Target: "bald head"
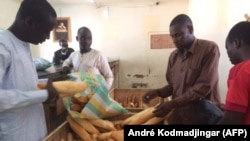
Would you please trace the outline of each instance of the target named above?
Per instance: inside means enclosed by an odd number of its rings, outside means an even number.
[[[83,53],[89,52],[91,49],[92,39],[92,35],[90,29],[86,27],[80,27],[78,30],[76,40],[79,42],[80,52]]]
[[[189,17],[190,16],[188,16],[184,14],[180,14],[178,15],[171,21],[170,26],[176,25],[177,24],[186,25],[193,26],[192,21]]]
[[[182,52],[186,49],[190,48],[192,44],[195,39],[194,35],[193,34],[193,25],[191,20],[188,15],[183,14],[179,14],[181,15],[178,15],[171,21],[170,26],[170,34],[176,47]]]
[[[78,32],[78,35],[83,33],[84,32],[90,32],[90,29],[86,27],[81,27],[79,28],[77,34]]]
[[[16,17],[17,20],[24,20],[25,18],[29,16],[32,17],[34,21],[39,22],[43,20],[48,16],[48,15],[53,17],[57,17],[57,15],[55,11],[51,5],[45,0],[23,0],[23,2],[21,4]]]
[[[45,40],[50,38],[50,32],[54,27],[56,24],[56,19],[57,15],[53,7],[45,0],[23,0],[20,6],[16,15],[15,21],[13,23],[8,29],[18,38],[23,41],[35,44],[38,44],[44,42]]]

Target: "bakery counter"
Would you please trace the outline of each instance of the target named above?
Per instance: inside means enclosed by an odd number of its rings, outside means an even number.
[[[37,71],[38,77],[40,79],[47,78],[51,75],[57,75],[61,73],[59,72],[63,69],[62,68],[61,66],[52,66],[48,68],[48,69],[40,71]],[[117,76],[119,65],[119,59],[117,58],[108,58],[108,61],[111,69],[115,77],[116,74]]]

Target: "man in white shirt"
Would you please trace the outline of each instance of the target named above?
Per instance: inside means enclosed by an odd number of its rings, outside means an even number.
[[[32,58],[29,43],[36,44],[43,43],[47,38],[49,40],[50,32],[54,27],[56,23],[56,12],[48,2],[44,0],[24,0],[21,4],[14,22],[7,30],[0,31],[0,141],[41,141],[47,134],[43,105],[44,102],[48,103],[56,101],[58,97],[58,94],[52,84],[52,79],[49,78],[47,88],[43,90],[38,90],[37,86],[38,82],[38,77]]]
[[[81,71],[86,72],[90,72],[96,74],[101,74],[104,78],[106,82],[108,90],[112,87],[114,77],[110,67],[106,56],[101,52],[97,50],[91,48],[92,40],[92,35],[90,30],[86,27],[82,27],[78,29],[78,34],[76,38],[79,43],[80,51],[76,51],[72,53],[71,54],[64,62],[62,66],[63,66],[63,72],[65,73],[69,73],[72,67],[74,72],[78,72]]]

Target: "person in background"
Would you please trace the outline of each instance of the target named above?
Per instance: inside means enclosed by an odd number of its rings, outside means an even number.
[[[62,65],[64,60],[68,58],[71,53],[75,51],[74,50],[73,48],[69,48],[68,45],[68,44],[67,40],[63,39],[62,39],[60,40],[59,41],[59,46],[61,46],[61,49],[60,49],[56,51],[55,51],[54,55],[53,60],[54,65]]]
[[[143,100],[144,102],[148,102],[152,99],[159,97],[165,98],[170,96],[172,100],[164,102],[157,106],[155,111],[152,111],[156,117],[162,117],[166,116],[169,112],[173,110],[173,117],[169,124],[200,124],[197,119],[195,112],[196,110],[195,103],[202,98],[210,100],[216,104],[220,104],[220,95],[218,89],[218,65],[220,53],[217,44],[212,41],[201,39],[196,38],[193,33],[193,25],[190,17],[184,14],[180,14],[173,19],[170,24],[170,34],[177,49],[171,53],[167,66],[166,79],[169,84],[161,88],[150,91],[144,95]]]
[[[249,112],[250,106],[250,22],[244,21],[236,24],[230,30],[226,39],[226,48],[228,56],[232,64],[234,65],[229,72],[228,81],[227,80],[228,88],[225,105],[224,108],[224,117],[220,120],[218,124],[250,124],[250,110]]]
[[[80,51],[76,51],[72,53],[71,54],[64,62],[62,66],[63,66],[63,73],[69,73],[72,68],[74,72],[84,71],[85,72],[89,72],[97,74],[101,74],[104,78],[106,82],[108,90],[109,89],[111,88],[113,83],[114,77],[108,62],[107,58],[104,54],[97,50],[91,48],[92,40],[92,35],[90,29],[86,27],[82,27],[78,29],[76,40],[80,43],[79,44]]]
[[[56,20],[57,14],[51,5],[45,0],[23,0],[21,3],[13,23],[8,29],[0,31],[0,141],[41,141],[47,134],[43,103],[48,103],[56,101],[58,98],[58,93],[52,85],[53,78],[49,78],[47,84],[47,89],[39,90],[37,86],[39,80],[32,58],[31,51],[29,43],[36,44],[36,45],[43,42],[50,37],[50,33],[56,24]]]

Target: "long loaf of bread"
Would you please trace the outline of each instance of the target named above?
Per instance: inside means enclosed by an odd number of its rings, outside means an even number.
[[[169,112],[166,116],[162,118],[156,117],[154,117],[148,120],[144,123],[142,124],[145,125],[153,125],[158,124],[164,120],[168,120],[169,117],[172,116],[173,112],[172,110],[171,112]]]
[[[114,125],[111,121],[102,119],[89,119],[90,122],[97,127],[99,127],[105,129],[109,131],[113,131],[116,130],[115,126]]]
[[[82,140],[87,141],[92,141],[92,139],[88,132],[83,128],[75,121],[74,120],[71,116],[68,115],[66,118],[66,119],[68,122],[71,128]]]
[[[148,120],[144,123],[141,125],[153,125],[158,124],[164,120],[165,118],[154,117]]]
[[[118,130],[116,131],[112,131],[111,136],[111,137],[117,141],[124,141],[124,130]]]
[[[100,135],[98,135],[96,139],[99,141],[101,141],[109,139],[111,136],[112,131],[108,132],[101,133]]]
[[[73,119],[87,131],[91,134],[95,134],[99,135],[100,134],[99,130],[97,130],[93,124],[86,119],[77,118]]]
[[[124,124],[131,125],[137,125],[142,124],[153,117],[154,117],[153,111],[155,110],[155,107],[150,107],[146,109],[145,109],[142,111],[133,115],[126,119],[122,122],[122,126],[126,125]]]
[[[52,83],[54,87],[60,95],[60,96],[64,97],[65,96],[71,96],[77,93],[85,90],[87,86],[88,85],[84,82],[77,82],[66,80],[68,81],[58,81],[52,82]],[[39,83],[37,86],[41,89],[45,89],[47,85],[47,83]]]

